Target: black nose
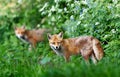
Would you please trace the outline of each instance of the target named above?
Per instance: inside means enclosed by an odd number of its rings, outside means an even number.
[[[56,46],[56,50],[60,50],[61,48],[62,47]]]
[[[58,47],[57,45],[56,49],[60,48]]]
[[[23,39],[25,39],[25,37],[23,36],[20,37]]]

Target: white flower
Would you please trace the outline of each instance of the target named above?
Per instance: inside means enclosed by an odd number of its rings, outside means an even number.
[[[116,29],[117,32],[119,29]]]
[[[50,10],[54,12],[55,11],[55,7],[53,5],[52,8]]]
[[[84,14],[81,14],[80,17],[80,19],[83,19],[84,18]]]
[[[66,6],[64,9],[65,13],[67,10]]]
[[[109,4],[107,7],[110,9],[113,7]]]
[[[22,0],[18,0],[18,3],[21,4],[22,2]]]
[[[72,0],[67,0],[65,1],[70,2]]]
[[[85,0],[86,1],[82,1],[81,3],[87,5],[87,1]]]
[[[78,21],[77,24],[78,25],[82,22],[80,21]]]
[[[62,16],[58,16],[58,19],[62,18],[60,17]]]
[[[120,6],[120,4],[117,4],[116,7],[119,8]]]
[[[118,0],[112,0],[113,3],[117,4]]]
[[[40,12],[44,10],[48,5],[48,3],[44,3],[46,4],[38,11]]]
[[[95,25],[99,25],[100,23],[101,22],[96,22]]]
[[[73,3],[80,5],[80,1],[76,1]]]
[[[56,21],[55,17],[53,16],[51,19],[51,21]]]
[[[74,20],[74,16],[72,14],[70,17],[71,20]]]
[[[109,35],[105,35],[104,38],[107,38],[108,36]]]
[[[64,9],[58,9],[58,13],[61,13],[63,10]]]
[[[43,11],[41,14],[41,15],[45,15],[47,13]]]
[[[71,4],[71,7],[74,7],[74,4]]]
[[[84,8],[83,11],[85,13],[89,10]]]
[[[116,33],[115,29],[112,29],[111,31],[112,33]]]
[[[51,11],[48,15],[49,18],[52,14]]]
[[[37,27],[40,27],[40,24],[37,24]]]
[[[116,14],[115,17],[119,17],[120,19],[120,15],[118,14]]]
[[[84,27],[87,27],[89,25],[85,24]]]
[[[54,0],[55,3],[58,3],[60,1],[58,0]]]

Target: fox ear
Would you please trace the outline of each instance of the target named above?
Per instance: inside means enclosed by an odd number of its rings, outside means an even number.
[[[57,35],[61,38],[63,38],[63,32],[61,32]]]
[[[14,30],[18,29],[16,28],[18,27],[14,26]]]
[[[25,25],[24,24],[21,28],[25,29]]]
[[[50,40],[52,36],[49,32],[47,35],[48,40]]]

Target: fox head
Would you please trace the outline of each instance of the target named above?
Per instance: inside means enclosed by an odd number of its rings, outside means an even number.
[[[16,27],[14,28],[16,36],[21,39],[25,39],[25,33],[26,31],[25,26],[21,26],[23,27]]]
[[[62,45],[61,46],[63,38],[63,33],[61,32],[58,34],[53,35],[49,34],[47,35],[48,37],[49,43],[52,49],[56,50],[60,50]]]

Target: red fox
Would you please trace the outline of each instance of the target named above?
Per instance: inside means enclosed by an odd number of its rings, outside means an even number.
[[[40,29],[36,30],[36,29],[31,30],[27,30],[25,27],[26,26],[21,26],[23,27],[15,27],[15,32],[16,36],[24,42],[26,42],[30,44],[34,49],[36,45],[39,41],[40,42],[42,41],[46,38],[44,38],[45,34],[46,33],[50,31],[47,29]]]
[[[64,56],[65,60],[68,61],[69,61],[70,56],[76,54],[81,54],[82,56],[85,60],[87,63],[89,60],[89,58],[91,58],[94,64],[95,63],[96,65],[97,61],[98,61],[102,59],[104,54],[103,49],[101,45],[99,40],[91,36],[84,36],[73,38],[63,39],[63,33],[61,32],[58,34],[52,35],[48,33],[47,35],[49,42],[50,47],[54,50],[52,51],[56,51],[54,52],[59,55]]]

